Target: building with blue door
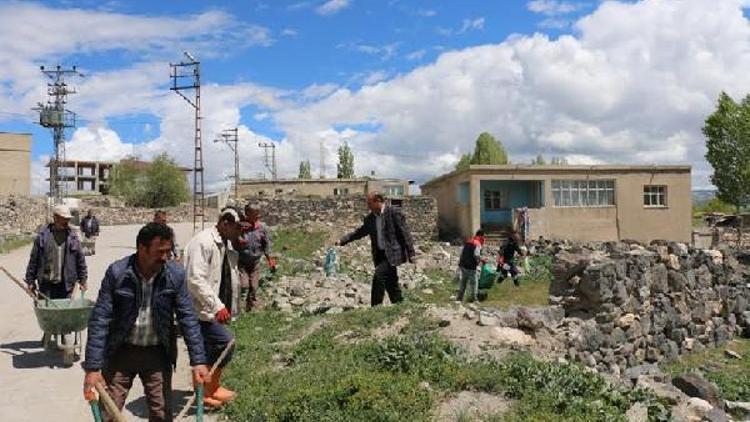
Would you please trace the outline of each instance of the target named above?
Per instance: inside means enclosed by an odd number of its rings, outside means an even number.
[[[429,181],[421,187],[422,194],[437,198],[440,230],[446,237],[469,236],[480,227],[490,233],[502,233],[515,228],[527,239],[545,238],[590,241],[604,241],[626,239],[645,241],[660,239],[688,242],[691,237],[691,167],[679,165],[661,166],[581,165],[472,165],[468,169],[452,172]]]

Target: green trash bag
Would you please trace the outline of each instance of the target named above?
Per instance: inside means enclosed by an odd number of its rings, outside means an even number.
[[[479,278],[478,285],[478,289],[490,289],[493,285],[497,277],[497,273],[491,264],[486,263],[482,265]]]
[[[337,256],[335,248],[329,248],[326,254],[324,264],[324,271],[326,276],[328,277],[336,275],[336,262]]]

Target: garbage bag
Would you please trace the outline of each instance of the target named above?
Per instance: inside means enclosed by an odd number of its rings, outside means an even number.
[[[331,276],[336,274],[336,264],[337,254],[335,248],[329,248],[326,254],[324,264],[324,270],[327,277]]]
[[[497,273],[491,264],[485,262],[481,268],[478,285],[479,289],[490,289],[493,285],[497,277]]]

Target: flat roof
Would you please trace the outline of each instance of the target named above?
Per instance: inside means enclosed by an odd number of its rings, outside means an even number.
[[[33,134],[29,132],[14,132],[4,131],[0,131],[0,134],[4,134],[19,135],[26,135],[30,136]]]
[[[688,165],[624,165],[618,164],[596,165],[535,165],[531,164],[515,165],[470,165],[468,169],[456,170],[432,179],[423,184],[422,187],[426,187],[465,173],[474,174],[521,174],[525,175],[538,174],[559,174],[580,173],[585,172],[597,174],[630,173],[690,173],[692,166]]]
[[[408,183],[408,181],[403,179],[364,179],[366,178],[351,179],[325,178],[323,179],[278,179],[274,180],[256,179],[248,179],[240,180],[240,185],[244,184],[248,185],[253,184],[285,184],[308,183],[352,183],[363,182],[361,183],[370,182],[391,182]]]

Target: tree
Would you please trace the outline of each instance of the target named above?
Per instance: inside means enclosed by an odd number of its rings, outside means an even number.
[[[534,165],[545,165],[546,163],[546,162],[541,154],[538,154],[536,158],[531,161],[531,164]]]
[[[724,202],[732,205],[738,210],[750,202],[750,95],[746,96],[741,103],[737,103],[723,91],[719,97],[716,110],[706,118],[702,131],[706,139],[707,152],[705,157],[715,171],[710,180],[717,187],[717,197]]]
[[[482,132],[476,140],[473,155],[464,154],[455,167],[458,170],[468,169],[469,165],[480,164],[509,164],[507,154],[501,142],[496,140],[493,136],[486,132]]]
[[[139,165],[135,160],[123,160],[111,169],[110,186],[110,193],[122,197],[127,205],[155,208],[172,206],[176,206],[190,198],[190,193],[185,175],[176,164],[174,160],[166,154],[158,155],[148,166]]]
[[[471,163],[471,155],[469,154],[463,154],[456,166],[456,170],[463,170],[468,169]]]
[[[309,160],[305,160],[300,162],[298,178],[301,179],[310,179],[312,178],[310,161]]]
[[[486,132],[480,134],[475,143],[474,153],[471,160],[471,164],[508,164],[508,159],[507,154],[501,142],[496,140],[493,136]]]
[[[344,142],[346,143],[338,148],[339,162],[337,166],[337,178],[342,179],[349,179],[354,178],[354,157],[350,147],[349,148],[348,143]]]

